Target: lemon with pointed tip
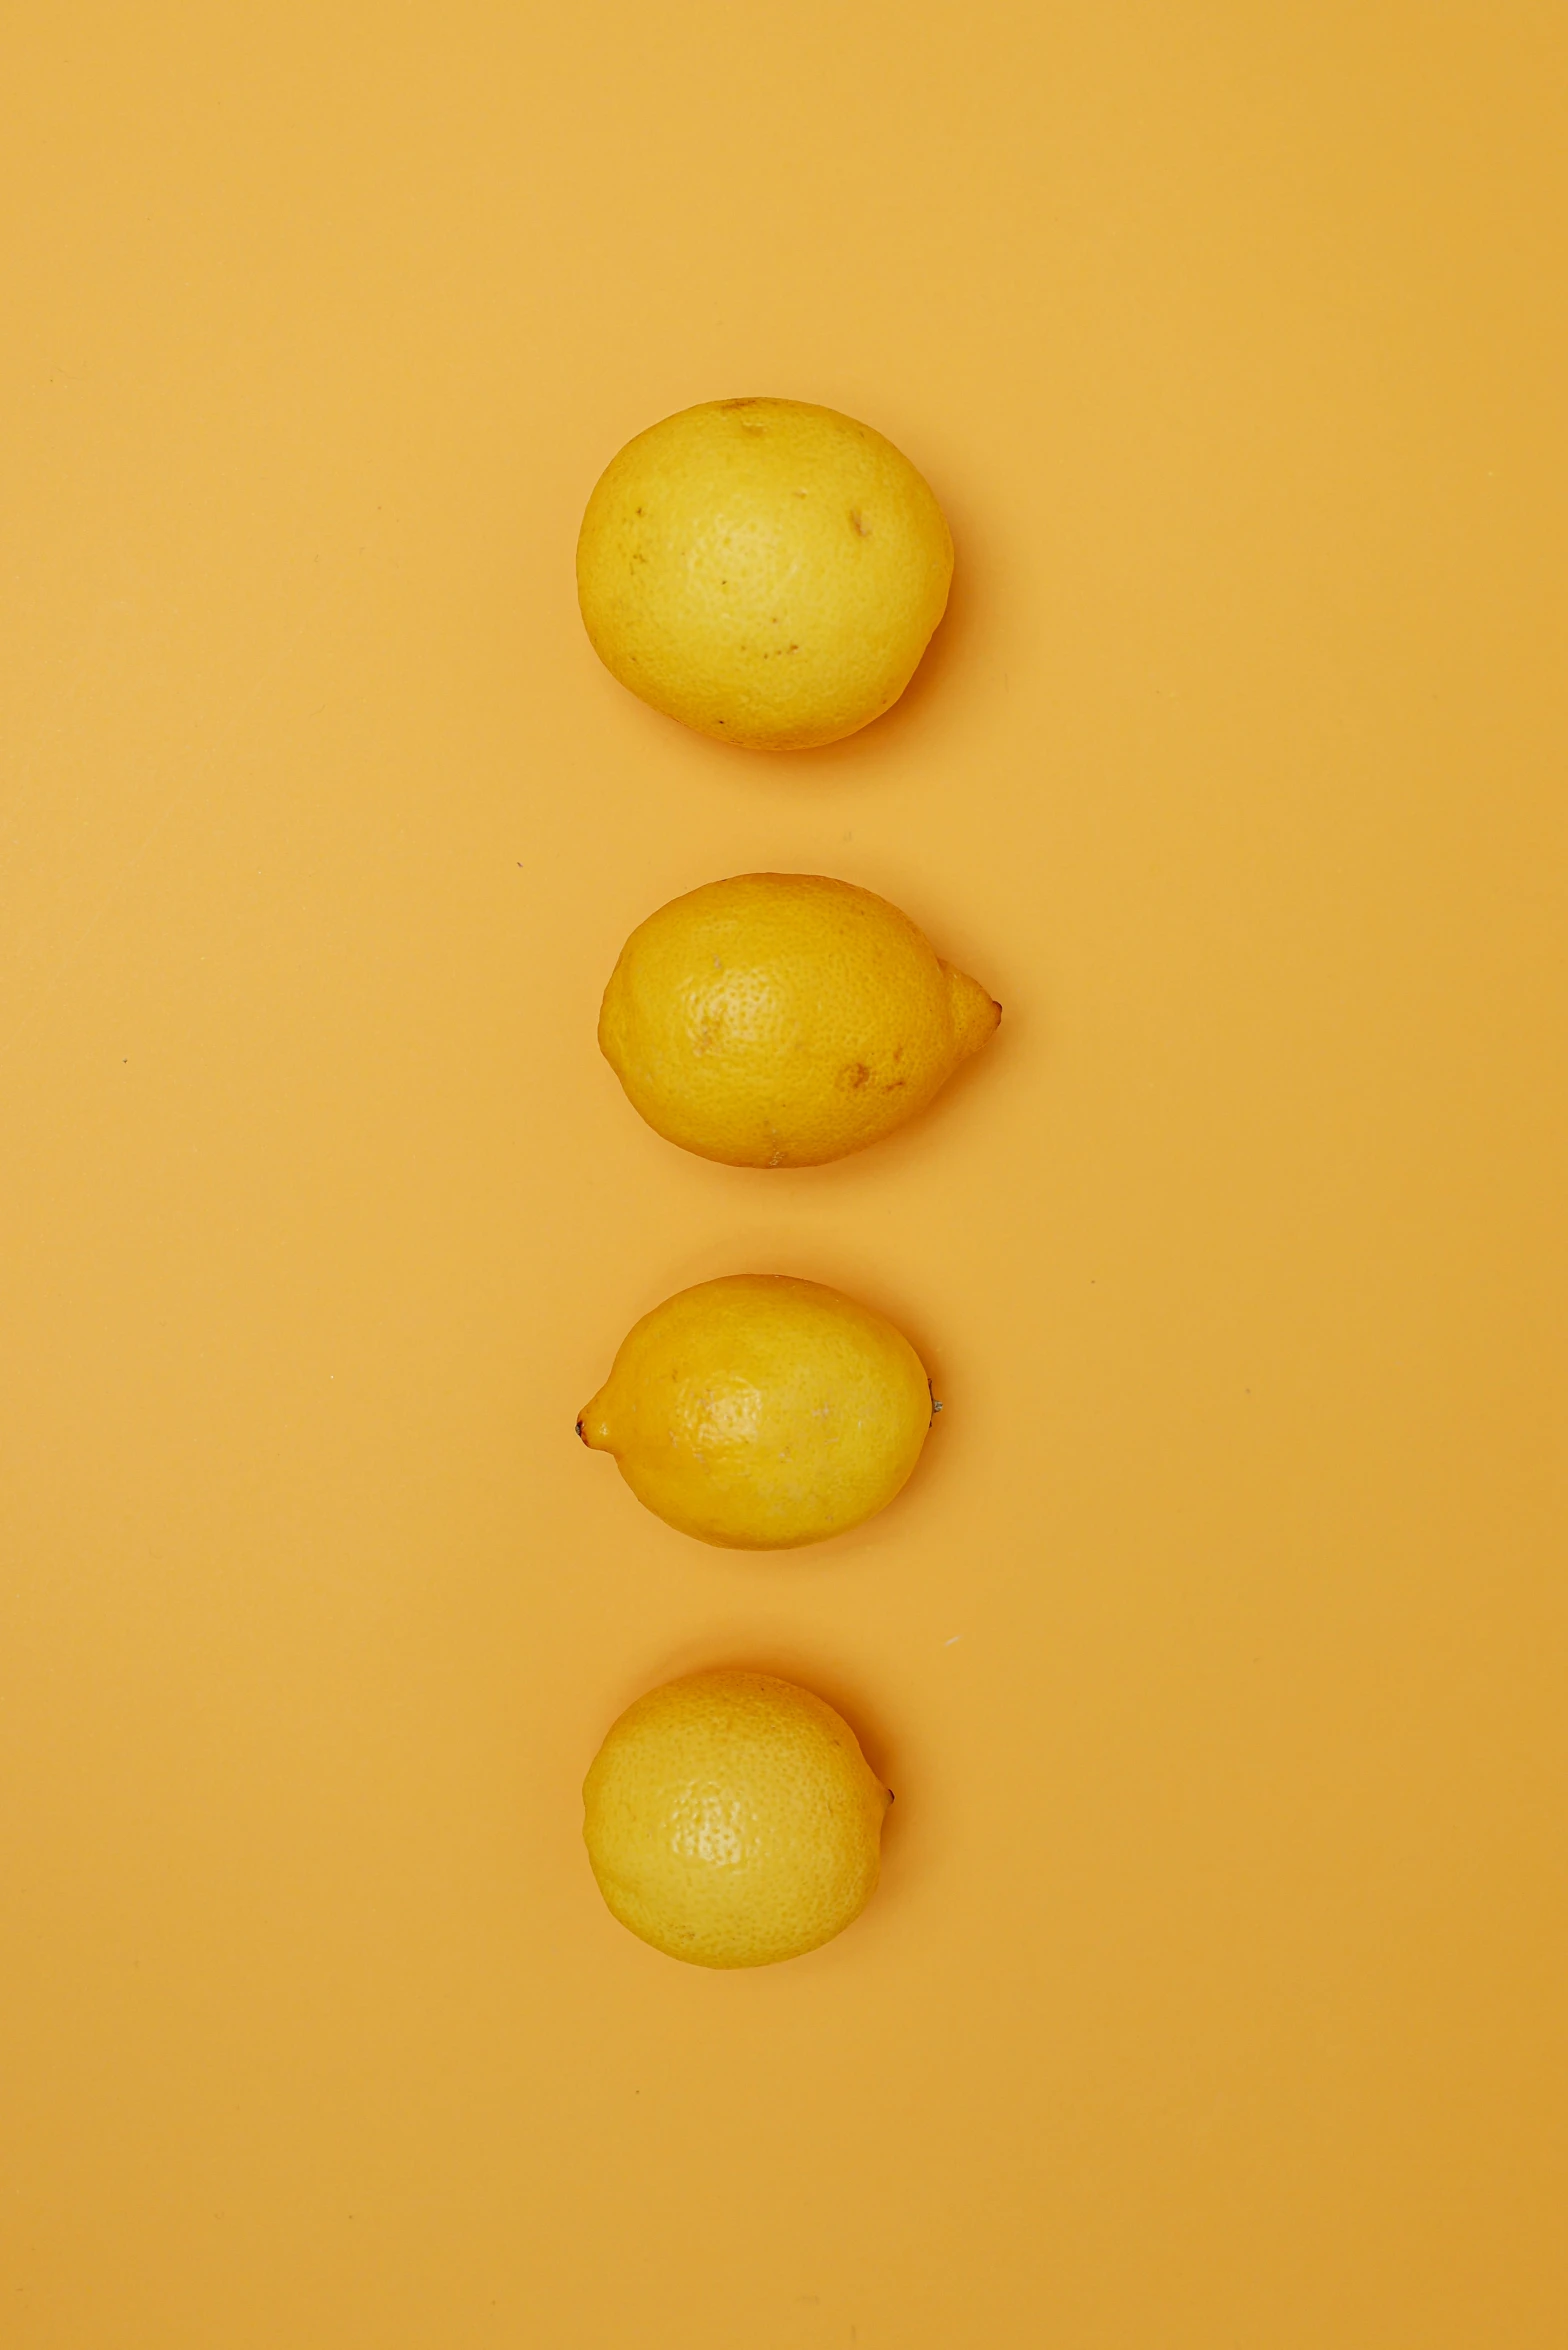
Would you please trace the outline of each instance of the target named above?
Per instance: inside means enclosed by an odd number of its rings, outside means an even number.
[[[784,399],[743,397],[695,406],[642,432],[615,456],[590,496],[576,553],[580,607],[591,642],[610,672],[652,707],[706,734],[750,748],[805,748],[833,742],[867,725],[902,695],[946,606],[953,561],[951,538],[934,494],[909,460],[873,428],[828,408]]]
[[[669,1524],[701,1541],[732,1548],[785,1549],[818,1542],[862,1522],[886,1506],[906,1483],[918,1460],[934,1415],[930,1383],[914,1347],[884,1316],[826,1286],[781,1275],[739,1275],[709,1281],[671,1297],[637,1323],[618,1349],[609,1378],[578,1418],[577,1431],[589,1448],[610,1452],[638,1500]]]
[[[763,873],[716,881],[676,899],[642,922],[626,942],[603,997],[598,1040],[632,1103],[659,1134],[702,1156],[739,1167],[799,1167],[832,1161],[876,1141],[928,1105],[959,1064],[989,1041],[1002,1012],[981,984],[941,960],[914,921],[871,891],[826,876]]]
[[[584,1784],[584,1836],[594,1877],[613,1916],[641,1939],[671,1957],[718,1969],[764,1965],[802,1955],[833,1939],[863,1911],[879,1881],[881,1829],[892,1796],[871,1770],[849,1725],[822,1698],[788,1681],[751,1671],[721,1670],[690,1675],[644,1695],[613,1725]]]

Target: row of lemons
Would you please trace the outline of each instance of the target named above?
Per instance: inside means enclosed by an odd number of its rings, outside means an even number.
[[[918,471],[879,433],[834,411],[793,401],[742,398],[694,407],[643,432],[615,457],[591,494],[578,545],[579,602],[592,644],[613,675],[650,705],[702,732],[752,750],[816,747],[877,719],[906,687],[947,604],[953,546],[940,507]],[[598,1040],[634,1107],[661,1136],[707,1158],[745,1169],[816,1166],[870,1145],[919,1111],[994,1031],[1001,1010],[977,982],[942,962],[913,921],[873,893],[827,876],[751,874],[700,887],[654,913],[627,940],[604,996]],[[611,1454],[637,1498],[671,1525],[709,1544],[781,1550],[826,1539],[884,1508],[912,1474],[936,1409],[926,1371],[908,1340],[882,1316],[829,1288],[775,1274],[712,1280],[670,1299],[634,1326],[577,1426],[585,1445]],[[848,1724],[816,1694],[760,1672],[729,1670],[692,1675],[642,1696],[611,1729],[586,1778],[584,1831],[593,1872],[611,1912],[638,1936],[671,1956],[715,1968],[767,1964],[819,1947],[857,1917],[875,1889],[888,1791],[870,1769]]]

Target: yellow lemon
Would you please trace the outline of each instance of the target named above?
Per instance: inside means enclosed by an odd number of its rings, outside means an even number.
[[[821,876],[755,874],[708,884],[664,906],[631,933],[609,982],[600,1015],[599,1042],[636,1109],[661,1135],[700,1155],[736,1166],[795,1167],[833,1161],[878,1139],[927,1105],[960,1062],[988,1041],[1001,1010],[979,983],[941,961],[914,922],[883,899],[846,882]]]
[[[715,1968],[762,1965],[804,1954],[835,1937],[861,1913],[878,1884],[881,1827],[891,1797],[868,1766],[852,1730],[824,1700],[787,1681],[754,1672],[723,1670],[695,1674],[643,1695],[612,1727],[586,1777],[584,1834],[593,1873],[610,1911],[635,1934],[672,1957]]]
[[[946,606],[953,559],[950,535],[936,499],[916,469],[880,433],[830,409],[789,400],[750,398],[708,403],[670,417],[639,435],[614,458],[589,498],[577,551],[578,599],[593,647],[616,678],[653,707],[711,736],[753,748],[809,747],[836,741],[874,720],[903,693]]]
[[[676,1529],[718,1546],[759,1549],[788,1548],[819,1541],[864,1521],[891,1501],[916,1466],[934,1411],[928,1376],[909,1341],[884,1317],[825,1286],[784,1276],[744,1275],[712,1280],[670,1298],[634,1326],[617,1353],[609,1379],[579,1416],[577,1431],[589,1448],[610,1452],[637,1499]]]

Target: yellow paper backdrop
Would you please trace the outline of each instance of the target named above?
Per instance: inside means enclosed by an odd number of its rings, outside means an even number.
[[[1565,19],[1547,5],[815,0],[773,13],[714,0],[81,6],[15,12],[7,40],[0,294],[0,1813],[0,2334],[30,2350],[1559,2350],[1565,2338],[1564,805]],[[689,401],[759,391],[835,404],[887,431],[938,489],[959,549],[952,615],[902,707],[830,753],[740,756],[655,718],[597,667],[573,606],[572,539],[595,474],[632,432]],[[765,1177],[699,1164],[642,1128],[593,1048],[598,993],[626,930],[678,890],[759,866],[836,873],[892,896],[1007,1005],[1000,1041],[917,1129],[837,1168]],[[739,1268],[826,1278],[891,1311],[930,1356],[947,1406],[917,1479],[885,1518],[817,1553],[769,1561],[702,1550],[648,1517],[571,1427],[630,1320],[680,1284]],[[781,1667],[838,1702],[899,1794],[880,1898],[840,1943],[780,1970],[716,1977],[657,1958],[608,1919],[580,1852],[578,1784],[607,1721],[650,1681],[710,1660]]]

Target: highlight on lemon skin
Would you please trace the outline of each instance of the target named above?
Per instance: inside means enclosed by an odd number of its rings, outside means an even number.
[[[599,1044],[638,1113],[661,1135],[700,1155],[735,1166],[774,1168],[824,1164],[865,1147],[917,1115],[995,1031],[1002,1009],[979,982],[944,962],[911,918],[870,890],[828,876],[762,873],[709,883],[658,909],[627,939],[605,991],[599,1023]]]
[[[630,1932],[670,1957],[712,1968],[756,1967],[803,1955],[836,1937],[862,1913],[879,1882],[881,1829],[893,1796],[871,1769],[850,1726],[819,1695],[773,1675],[726,1668],[687,1676],[638,1698],[608,1732],[584,1783],[584,1837],[594,1878],[610,1911]]]
[[[909,1341],[884,1316],[824,1285],[780,1275],[735,1275],[679,1292],[641,1319],[622,1342],[607,1381],[578,1417],[577,1431],[589,1449],[609,1452],[637,1499],[675,1529],[716,1546],[758,1550],[796,1549],[848,1530],[884,1509],[913,1474],[932,1422],[933,1401],[927,1372]]]
[[[954,554],[947,526],[931,489],[906,457],[873,428],[825,407],[785,399],[750,397],[706,403],[671,416],[638,435],[614,458],[590,495],[577,550],[578,601],[591,643],[610,672],[649,705],[707,735],[753,749],[811,748],[841,739],[873,721],[903,694],[946,607]]]

